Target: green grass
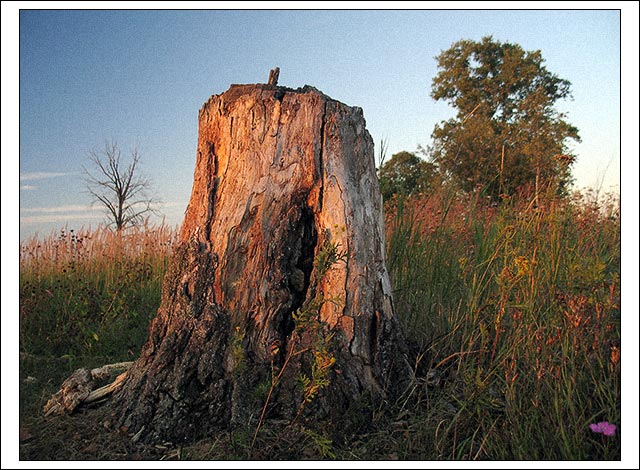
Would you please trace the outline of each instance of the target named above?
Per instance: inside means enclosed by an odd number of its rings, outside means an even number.
[[[118,235],[107,229],[102,229],[92,233],[76,233],[64,230],[59,234],[43,241],[31,240],[21,245],[20,280],[20,352],[32,355],[49,357],[95,355],[108,357],[137,356],[146,336],[149,321],[155,316],[160,302],[162,282],[176,233],[165,227],[153,229],[141,229]]]
[[[619,200],[584,195],[565,199],[517,197],[491,207],[480,197],[461,197],[445,190],[437,194],[387,202],[387,263],[394,291],[394,302],[412,352],[418,381],[411,394],[384,410],[372,408],[368,423],[353,423],[353,429],[337,440],[298,425],[281,430],[273,423],[264,423],[251,454],[263,458],[305,459],[309,458],[447,460],[620,460],[621,407],[620,378],[620,236]],[[74,235],[68,232],[44,241],[33,240],[21,246],[20,295],[21,425],[33,430],[42,424],[41,407],[73,369],[137,357],[161,298],[161,281],[177,233],[163,229],[136,232],[125,241],[102,233]],[[165,452],[165,458],[192,459],[242,459],[247,457],[254,429],[241,429]],[[36,441],[22,454],[26,458],[51,458],[45,441],[69,428],[62,425]],[[619,426],[615,436],[608,437],[590,432],[589,423],[608,421]],[[100,452],[80,451],[55,455],[76,459],[108,455],[101,440]],[[120,442],[118,456],[149,455]]]

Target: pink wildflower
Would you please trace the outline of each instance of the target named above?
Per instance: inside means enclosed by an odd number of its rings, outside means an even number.
[[[595,423],[589,425],[590,429],[595,433],[601,433],[607,436],[613,436],[616,431],[616,425],[610,423],[606,421]]]

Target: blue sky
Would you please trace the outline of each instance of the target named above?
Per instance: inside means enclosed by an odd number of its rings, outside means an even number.
[[[117,142],[125,154],[135,146],[142,155],[142,172],[149,176],[163,205],[159,208],[170,224],[180,224],[190,194],[195,160],[198,109],[210,95],[224,92],[233,83],[266,82],[270,68],[280,66],[280,84],[294,88],[308,84],[345,103],[362,107],[377,150],[382,139],[388,140],[388,154],[428,145],[435,123],[451,116],[454,110],[429,98],[431,81],[437,72],[435,56],[460,39],[478,40],[487,34],[502,42],[516,42],[526,50],[541,50],[547,69],[572,83],[573,100],[558,103],[558,109],[568,112],[568,120],[579,128],[583,142],[574,146],[578,158],[574,173],[579,187],[600,187],[604,190],[620,190],[620,11],[611,10],[560,10],[292,11],[288,10],[236,11],[49,11],[23,10],[19,16],[19,97],[19,185],[20,239],[39,233],[42,237],[61,227],[95,226],[105,218],[97,209],[91,209],[81,174],[90,150],[102,147],[106,140]]]

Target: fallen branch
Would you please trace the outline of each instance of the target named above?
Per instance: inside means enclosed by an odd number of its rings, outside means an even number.
[[[45,405],[43,409],[45,416],[56,414],[70,414],[80,405],[94,402],[111,394],[120,389],[126,380],[127,375],[126,371],[134,362],[122,362],[107,365],[91,370],[84,368],[78,369],[68,378],[63,383],[60,390],[54,394],[51,398]],[[114,371],[126,370],[111,383],[96,389],[97,383],[108,378]]]

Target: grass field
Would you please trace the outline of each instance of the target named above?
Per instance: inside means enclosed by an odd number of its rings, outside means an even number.
[[[460,197],[444,190],[434,195],[391,200],[386,204],[387,264],[393,285],[395,308],[404,326],[419,380],[410,396],[373,416],[375,426],[336,443],[300,429],[296,436],[271,435],[266,425],[257,443],[270,450],[258,454],[263,458],[300,458],[450,460],[484,459],[505,460],[617,460],[621,458],[620,325],[620,199],[587,194],[560,199],[519,196],[493,206],[481,197]],[[139,448],[116,436],[106,438],[98,410],[76,416],[43,419],[42,406],[74,369],[137,358],[160,301],[162,280],[178,231],[163,227],[142,229],[119,237],[106,229],[91,233],[64,231],[45,240],[30,240],[20,245],[20,454],[22,459],[124,459],[147,458],[200,459],[247,459],[247,430],[220,435],[182,448]],[[612,436],[592,431],[589,425],[605,421],[618,426]]]

